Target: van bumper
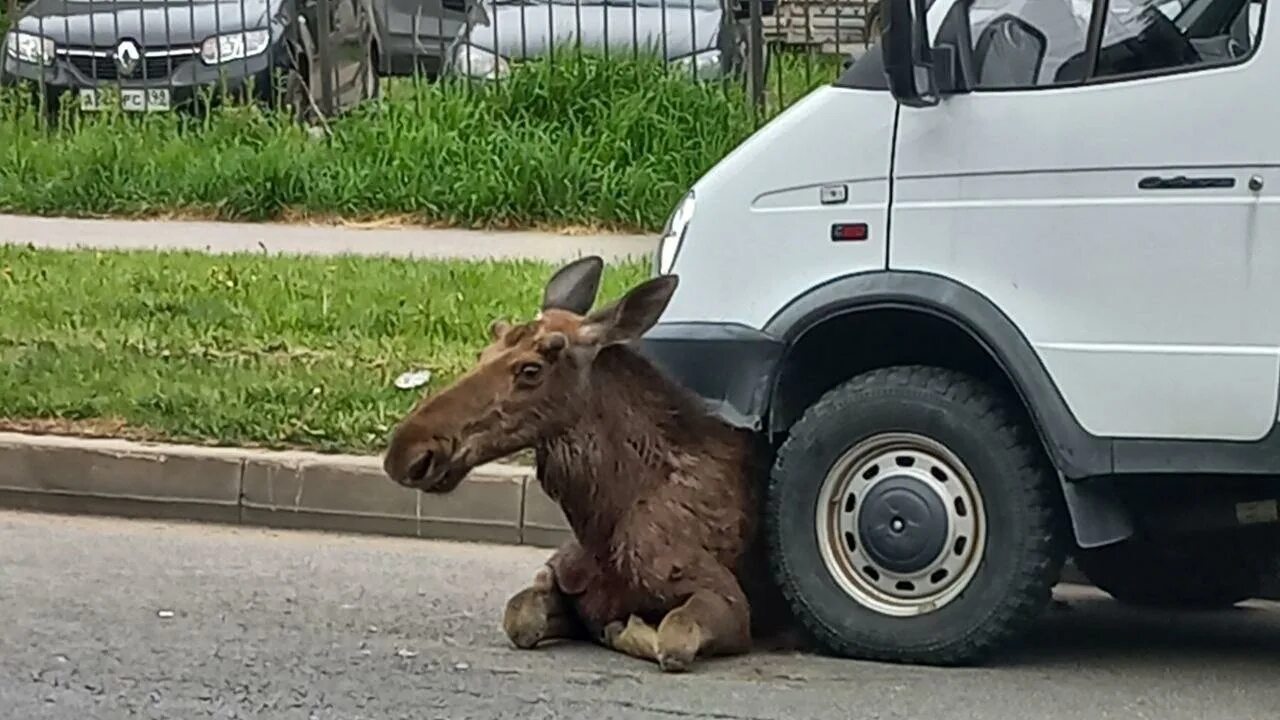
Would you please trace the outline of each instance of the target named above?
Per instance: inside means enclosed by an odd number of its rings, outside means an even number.
[[[754,431],[761,431],[769,403],[774,377],[785,347],[781,341],[758,330],[741,325],[716,323],[659,323],[636,342],[638,351],[653,362],[674,381],[701,397],[713,414],[733,426]]]

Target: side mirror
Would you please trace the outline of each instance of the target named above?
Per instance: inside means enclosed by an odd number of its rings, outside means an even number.
[[[891,92],[898,101],[910,107],[929,107],[939,103],[939,92],[927,30],[925,0],[883,0],[884,17],[881,39],[884,54],[885,70]]]

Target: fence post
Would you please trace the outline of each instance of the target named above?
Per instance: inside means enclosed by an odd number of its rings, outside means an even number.
[[[764,55],[763,50],[763,15],[762,0],[749,0],[750,28],[750,41],[749,45],[750,57],[750,87],[753,112],[756,116],[755,121],[759,122],[759,114],[763,112],[765,99]]]
[[[320,71],[321,87],[320,109],[325,118],[332,116],[334,105],[334,90],[333,73],[334,69],[332,43],[332,15],[331,0],[317,0],[317,59]]]

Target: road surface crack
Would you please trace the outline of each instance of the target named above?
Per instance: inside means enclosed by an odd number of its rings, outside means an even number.
[[[621,700],[608,700],[607,703],[627,709],[659,714],[674,717],[681,717],[700,718],[714,720],[772,720],[761,716],[740,715],[728,713],[706,712],[700,712],[655,706],[643,703]]]

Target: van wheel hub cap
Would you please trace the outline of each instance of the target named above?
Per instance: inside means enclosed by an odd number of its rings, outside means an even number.
[[[954,453],[933,439],[909,433],[879,434],[853,446],[835,462],[823,482],[817,510],[816,530],[823,561],[834,580],[857,603],[882,614],[904,617],[929,613],[957,599],[971,581],[978,568],[986,543],[986,517],[980,491],[971,473]]]
[[[934,562],[942,553],[950,527],[944,498],[926,483],[908,475],[892,475],[871,486],[854,509],[859,538],[869,559],[884,569],[897,574],[918,573]]]

